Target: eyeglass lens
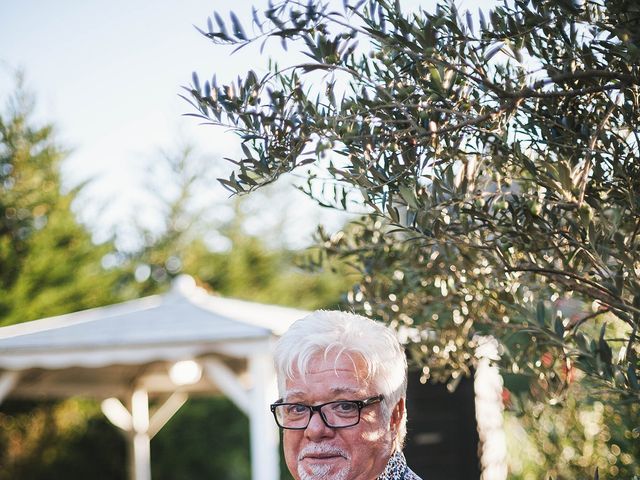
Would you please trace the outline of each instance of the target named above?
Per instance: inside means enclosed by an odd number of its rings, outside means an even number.
[[[356,402],[346,401],[338,401],[325,404],[320,407],[319,411],[325,422],[330,427],[344,427],[354,425],[358,423],[360,414],[360,408]],[[276,406],[275,411],[278,422],[283,428],[304,428],[309,424],[312,413],[312,408],[308,406],[300,404],[286,404]]]

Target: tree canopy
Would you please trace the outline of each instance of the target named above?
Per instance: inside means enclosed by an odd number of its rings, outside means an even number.
[[[512,0],[489,11],[459,12],[453,2],[440,3],[431,11],[403,9],[398,1],[345,1],[341,4],[312,0],[270,3],[263,13],[254,8],[251,29],[232,12],[226,21],[218,10],[199,31],[215,44],[236,46],[237,51],[254,42],[271,53],[279,43],[288,53],[281,62],[270,61],[265,74],[249,71],[226,85],[194,73],[185,97],[194,107],[193,116],[236,132],[241,140],[242,154],[232,160],[234,172],[219,182],[234,194],[248,193],[294,170],[306,179],[301,188],[321,204],[363,213],[363,218],[333,236],[318,232],[325,256],[342,258],[360,271],[361,279],[348,295],[354,308],[383,319],[408,334],[410,354],[428,377],[454,382],[473,368],[475,347],[488,334],[500,340],[502,375],[515,403],[520,393],[561,405],[576,378],[588,385],[588,397],[628,402],[632,409],[623,437],[637,439],[640,362],[640,237],[640,5],[631,0]]]
[[[489,332],[504,339],[504,358],[512,360],[514,373],[537,365],[540,347],[552,351],[556,372],[543,372],[550,383],[567,383],[560,370],[577,367],[620,393],[638,399],[638,323],[640,308],[638,113],[640,7],[631,1],[574,1],[510,1],[486,14],[460,13],[453,4],[440,4],[434,12],[404,12],[398,2],[345,2],[342,8],[316,1],[272,3],[261,16],[255,9],[251,36],[233,12],[228,23],[216,12],[202,33],[215,43],[243,46],[255,41],[279,40],[284,48],[296,48],[310,60],[288,65],[273,64],[262,78],[252,71],[232,84],[218,86],[215,78],[202,82],[195,73],[188,98],[209,123],[231,127],[242,139],[243,154],[230,177],[219,181],[234,193],[248,192],[295,169],[307,172],[306,191],[323,203],[368,212],[365,219],[345,234],[325,239],[327,252],[353,258],[366,276],[351,297],[364,309],[391,321],[419,328],[418,351],[427,350],[426,363],[440,351],[455,370],[464,369],[474,333]]]

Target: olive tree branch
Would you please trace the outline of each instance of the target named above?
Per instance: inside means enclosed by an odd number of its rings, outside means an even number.
[[[612,101],[589,141],[587,152],[585,158],[583,167],[580,173],[578,182],[580,191],[578,202],[579,206],[583,204],[588,178],[589,171],[591,170],[591,160],[597,140],[614,110],[615,105]]]

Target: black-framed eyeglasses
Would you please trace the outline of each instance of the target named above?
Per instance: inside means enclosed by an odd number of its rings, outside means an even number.
[[[299,403],[289,403],[277,402],[269,406],[278,426],[283,429],[300,430],[306,429],[309,424],[314,413],[318,412],[321,418],[327,427],[334,428],[344,428],[354,426],[359,423],[362,409],[368,406],[382,401],[384,395],[379,395],[363,400],[343,400],[333,401],[318,405],[312,406]]]

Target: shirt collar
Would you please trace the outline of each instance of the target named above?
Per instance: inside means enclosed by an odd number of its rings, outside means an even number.
[[[406,460],[402,452],[396,451],[390,458],[385,469],[381,475],[379,476],[377,480],[398,480],[403,479],[407,468]]]

